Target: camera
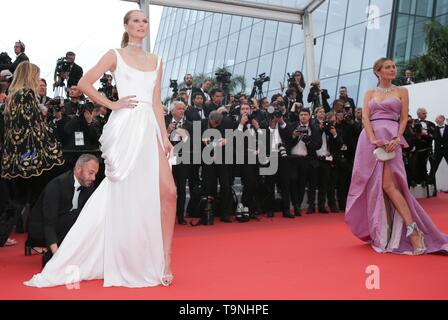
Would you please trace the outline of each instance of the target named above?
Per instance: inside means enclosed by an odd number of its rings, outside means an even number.
[[[271,120],[274,118],[281,118],[282,116],[283,115],[281,111],[272,106],[269,106],[267,109],[267,117],[270,121]]]
[[[421,123],[417,121],[416,121],[413,126],[413,129],[415,133],[420,134],[423,132],[423,127]]]
[[[288,79],[288,86],[290,87],[294,87],[295,85],[295,81],[294,74],[292,75],[289,73],[287,73]]]
[[[54,97],[56,98],[51,99],[48,101],[48,105],[53,111],[58,112],[62,111],[63,106],[63,102],[64,102],[63,98],[58,97]]]
[[[100,82],[103,86],[107,86],[109,83],[109,79],[107,75],[108,74],[104,74],[102,78],[99,80]]]
[[[215,73],[216,79],[216,80],[222,87],[222,89],[227,89],[231,81],[231,76],[233,75],[229,72],[225,71],[223,72],[219,72]]]
[[[267,74],[265,73],[261,73],[258,78],[253,78],[254,82],[254,87],[258,87],[260,91],[262,91],[262,87],[265,82],[269,82],[270,81],[270,77],[265,75]]]
[[[278,146],[278,150],[279,150],[278,152],[280,156],[280,157],[284,158],[287,157],[287,152],[285,146],[281,143],[279,143]]]
[[[173,95],[177,95],[178,93],[178,84],[177,80],[170,79],[170,87],[168,88],[171,88],[173,92]]]
[[[0,52],[0,64],[6,64],[8,65],[12,63],[12,59],[10,57],[6,52],[2,52],[1,54]]]
[[[323,124],[324,130],[326,131],[330,131],[333,127],[334,129],[334,126],[332,122],[328,121],[324,121]]]
[[[87,111],[91,113],[93,112],[94,108],[94,104],[92,102],[88,101],[80,101],[78,105],[78,111],[80,115],[85,113]]]
[[[63,73],[69,72],[71,68],[72,63],[65,57],[64,57],[57,59],[56,70],[56,74],[60,76]]]
[[[348,112],[344,114],[344,119],[345,121],[349,121],[350,122],[354,120],[354,118],[352,114]]]

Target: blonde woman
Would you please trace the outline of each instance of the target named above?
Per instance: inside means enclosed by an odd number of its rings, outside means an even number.
[[[403,136],[408,122],[409,106],[409,96],[406,88],[393,86],[392,81],[396,79],[397,69],[393,60],[386,58],[381,58],[374,64],[373,71],[379,80],[377,88],[368,90],[365,94],[363,114],[363,120],[364,128],[359,139],[354,164],[353,175],[346,207],[346,221],[354,234],[362,240],[371,244],[375,251],[382,253],[393,253],[415,255],[437,252],[448,252],[448,236],[440,232],[428,215],[409,191],[406,176],[402,155],[402,148],[408,146]],[[388,157],[375,156],[381,149],[393,156]]]
[[[143,50],[143,41],[148,31],[148,20],[142,11],[134,10],[126,14],[124,20],[125,31],[121,49],[110,50],[100,60],[79,82],[78,88],[95,102],[113,110],[100,138],[102,154],[106,165],[106,177],[87,202],[74,225],[43,271],[24,284],[37,287],[50,287],[83,280],[102,279],[104,287],[121,286],[133,288],[172,284],[173,278],[171,267],[171,245],[176,213],[176,189],[167,158],[173,148],[169,140],[165,125],[160,95],[162,74],[162,63],[158,57]],[[93,85],[107,70],[114,73],[120,100],[111,101],[97,92]],[[67,276],[72,271],[73,277]]]
[[[21,206],[26,204],[33,205],[46,183],[45,173],[54,167],[63,165],[62,153],[60,145],[52,135],[48,125],[42,118],[38,104],[38,90],[40,79],[40,70],[38,66],[26,61],[19,64],[15,70],[14,77],[9,89],[9,95],[6,101],[4,111],[4,141],[1,164],[1,177],[11,181],[13,190],[12,195],[14,201]]]

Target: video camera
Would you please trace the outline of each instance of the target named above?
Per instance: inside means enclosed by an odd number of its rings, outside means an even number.
[[[222,89],[224,90],[227,89],[231,81],[231,76],[233,75],[229,72],[225,71],[226,72],[221,72],[215,73],[216,79],[216,81],[220,84]]]
[[[254,87],[260,88],[258,89],[261,91],[262,91],[262,87],[265,82],[269,82],[270,81],[270,77],[265,75],[267,74],[265,73],[261,73],[258,78],[253,78],[254,82]]]
[[[177,80],[174,80],[170,79],[170,87],[168,88],[171,88],[173,92],[173,95],[177,95],[178,93],[178,84]]]

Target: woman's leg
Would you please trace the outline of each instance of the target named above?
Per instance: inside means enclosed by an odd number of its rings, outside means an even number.
[[[393,204],[395,208],[401,216],[405,222],[406,226],[410,226],[414,222],[412,216],[410,209],[404,197],[401,193],[396,187],[393,178],[391,170],[387,162],[384,163],[383,180],[383,189],[386,194]],[[410,239],[414,248],[415,249],[424,247],[423,239],[415,229],[413,233],[410,237]]]
[[[157,140],[159,159],[159,178],[160,192],[161,214],[162,232],[165,260],[165,267],[164,274],[171,274],[171,257],[172,241],[174,229],[176,213],[176,188],[169,164],[164,152],[158,140]]]

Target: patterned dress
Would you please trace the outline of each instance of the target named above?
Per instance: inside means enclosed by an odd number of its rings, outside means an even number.
[[[43,119],[40,113],[36,96],[34,92],[30,89],[20,89],[12,98],[8,103],[9,107],[9,112],[4,112],[4,143],[2,152],[1,169],[1,177],[7,179],[22,178],[26,179],[39,176],[45,171],[51,170],[55,166],[63,165],[62,152],[60,144],[54,137],[48,125]]]

